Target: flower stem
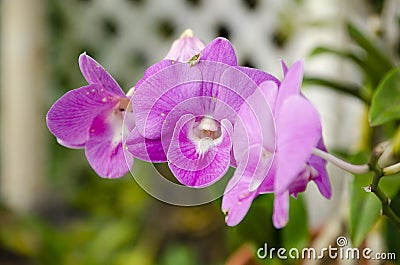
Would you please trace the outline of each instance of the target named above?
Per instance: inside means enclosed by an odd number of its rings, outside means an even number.
[[[316,148],[313,149],[313,154],[322,158],[330,162],[340,168],[350,173],[357,174],[365,174],[371,172],[369,165],[365,164],[359,165],[355,165],[342,160],[326,152]]]
[[[313,149],[313,154],[322,158],[332,163],[342,169],[354,174],[365,174],[371,172],[375,172],[370,187],[370,191],[376,195],[381,202],[382,208],[382,214],[390,219],[396,226],[400,231],[400,219],[392,209],[390,206],[390,201],[389,197],[385,194],[379,186],[380,179],[385,175],[393,174],[400,172],[400,163],[381,169],[378,164],[379,157],[383,154],[381,148],[374,150],[369,163],[368,164],[356,165],[346,162],[326,152],[316,148]]]
[[[390,200],[389,198],[382,190],[378,185],[381,177],[378,173],[375,172],[371,186],[371,192],[373,192],[378,198],[381,202],[382,208],[382,214],[390,219],[396,227],[400,230],[400,219],[392,209],[390,206]]]
[[[400,162],[398,163],[397,163],[393,165],[383,168],[382,171],[383,176],[392,175],[400,172]]]

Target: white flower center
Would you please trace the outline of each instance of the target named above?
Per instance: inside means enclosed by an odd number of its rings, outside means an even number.
[[[196,144],[196,152],[201,155],[203,155],[209,150],[222,141],[222,135],[220,123],[212,118],[206,116],[201,118],[201,120],[195,122],[193,127],[188,137]]]

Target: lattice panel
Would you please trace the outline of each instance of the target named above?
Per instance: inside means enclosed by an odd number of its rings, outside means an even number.
[[[288,52],[301,57],[305,55],[303,40],[300,44],[297,36],[303,28],[317,20],[321,23],[330,26],[337,20],[338,12],[338,6],[333,0],[325,1],[323,5],[316,1],[306,1],[301,5],[302,1],[276,0],[263,1],[259,0],[112,0],[86,0],[64,1],[57,0],[57,5],[67,27],[67,42],[72,40],[79,44],[79,51],[86,50],[104,64],[125,85],[129,85],[135,82],[141,75],[144,69],[164,56],[168,50],[172,42],[185,28],[192,28],[196,35],[207,43],[217,36],[223,36],[229,38],[235,47],[241,64],[255,66],[268,71],[274,70],[279,71],[279,59],[287,56]],[[297,58],[289,56],[290,63]],[[319,36],[320,40],[327,39],[323,36]]]

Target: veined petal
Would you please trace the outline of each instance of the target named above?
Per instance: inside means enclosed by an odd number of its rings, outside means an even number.
[[[267,98],[270,90],[277,90],[276,84],[268,80],[262,88],[258,88],[246,101],[242,106],[237,117],[234,128],[233,143],[235,158],[240,164],[247,157],[252,156],[251,162],[256,162],[261,161],[261,165],[256,166],[261,168],[265,167],[265,174],[254,174],[251,184],[250,189],[252,191],[258,188],[265,178],[270,167],[275,154],[275,122]]]
[[[280,81],[274,76],[270,74],[260,70],[254,68],[239,66],[238,65],[237,69],[244,73],[258,85],[265,81],[272,81],[278,85],[279,86],[280,85]]]
[[[75,149],[81,149],[85,147],[86,142],[79,144],[73,144],[73,143],[71,144],[67,142],[62,141],[61,139],[57,138],[57,142],[61,145],[68,148]]]
[[[276,109],[276,102],[278,94],[278,88],[275,84],[270,81],[265,81],[259,85],[259,88],[262,92],[267,101],[272,112],[273,113],[275,113]]]
[[[297,176],[304,168],[312,153],[312,149],[316,147],[321,135],[321,125],[318,113],[312,104],[305,98],[299,95],[295,95],[288,98],[283,104],[281,108],[277,123],[277,175],[275,179],[275,192],[280,193],[284,192]]]
[[[95,117],[106,111],[112,109],[117,104],[119,99],[104,89],[101,85],[94,84],[69,91],[53,104],[46,117],[49,130],[58,138],[60,144],[62,144],[68,147],[80,147],[85,145],[89,137],[89,130]]]
[[[211,116],[219,121],[225,118],[229,119],[233,123],[239,110],[245,99],[253,93],[257,87],[256,83],[248,76],[234,67],[221,63],[209,61],[203,61],[202,63],[192,66],[180,63],[176,63],[156,73],[143,82],[133,95],[133,110],[137,127],[140,134],[147,138],[156,139],[160,138],[163,125],[168,115],[173,111],[175,119],[169,123],[175,125],[176,122],[182,115],[190,113],[196,116]],[[190,100],[192,105],[187,104]],[[194,97],[195,101],[191,101]]]
[[[164,121],[171,110],[181,103],[188,99],[201,95],[201,73],[197,67],[191,67],[187,64],[180,63],[178,62],[157,72],[145,80],[135,92],[132,98],[132,103],[133,111],[137,128],[140,134],[147,138],[153,139],[157,139],[161,137],[161,131]]]
[[[219,62],[233,66],[237,66],[237,60],[235,52],[233,47],[231,43],[225,38],[220,37],[215,39],[205,47],[201,53],[200,57],[200,61],[210,61]]]
[[[276,141],[275,137],[276,133],[276,128],[275,119],[273,115],[272,110],[270,103],[274,98],[271,99],[277,91],[277,87],[275,83],[271,81],[267,81],[263,83],[259,87],[246,101],[250,105],[252,110],[256,114],[257,123],[260,127],[262,131],[262,146],[271,153],[275,152],[276,145]],[[257,124],[253,124],[253,128]]]
[[[141,89],[140,88],[141,84],[145,81],[150,77],[163,69],[174,64],[175,64],[175,62],[171,60],[161,60],[160,62],[156,63],[145,70],[143,78],[138,81],[135,86],[135,90]]]
[[[223,117],[230,119],[232,123],[236,118],[237,113],[246,100],[257,88],[257,83],[253,80],[245,73],[237,69],[237,67],[227,67],[218,63],[209,63],[208,67],[204,70],[202,70],[203,78],[206,80],[213,80],[213,87],[208,91],[203,91],[203,94],[216,99],[213,112],[213,116],[220,120]],[[234,112],[230,111],[232,116],[227,116],[226,105]]]
[[[226,120],[221,121],[221,129],[222,135],[218,138],[214,140],[202,138],[197,142],[194,141],[191,132],[195,118],[191,115],[185,115],[177,122],[167,156],[170,168],[172,172],[181,183],[187,186],[198,188],[208,186],[220,179],[225,174],[228,169],[230,161],[231,140],[232,126],[230,122]]]
[[[162,144],[161,139],[149,139],[145,138],[141,135],[139,133],[135,127],[129,134],[127,138],[125,143],[128,148],[128,151],[135,157],[143,161],[157,163],[162,162],[166,162],[167,160]]]
[[[283,227],[287,224],[289,216],[289,193],[290,192],[287,191],[280,193],[275,193],[274,203],[273,218],[273,225],[278,229]]]
[[[125,93],[122,90],[118,84],[106,70],[98,63],[92,58],[84,53],[79,56],[79,65],[82,73],[85,78],[89,84],[99,84],[103,86],[105,90],[116,95],[116,96],[125,97]]]
[[[235,226],[241,222],[247,213],[251,205],[253,200],[257,197],[258,193],[257,191],[250,191],[249,189],[252,176],[254,172],[248,172],[246,169],[248,166],[245,161],[239,164],[232,178],[229,182],[225,190],[222,200],[222,205],[221,209],[226,215],[225,220],[228,226]]]
[[[326,161],[318,156],[312,155],[308,162],[318,173],[318,175],[314,180],[319,190],[324,197],[328,199],[331,198],[332,192],[332,190],[330,182],[326,168]],[[321,150],[326,151],[326,148],[321,137],[317,146],[317,148]]]
[[[133,163],[133,157],[127,152],[125,152],[122,143],[122,129],[123,131],[121,113],[110,111],[95,118],[90,129],[90,136],[86,146],[86,156],[90,164],[99,176],[106,178],[116,178],[121,177],[128,172]]]

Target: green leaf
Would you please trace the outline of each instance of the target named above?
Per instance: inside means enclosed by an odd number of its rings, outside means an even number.
[[[388,122],[400,119],[400,67],[393,69],[387,73],[378,86],[374,94],[369,115],[369,120],[371,125],[375,126],[384,124]]]
[[[400,175],[399,173],[394,175],[384,177],[381,179],[379,185],[389,198],[393,198],[399,192],[400,188]]]
[[[351,185],[350,202],[350,216],[349,231],[352,242],[354,246],[358,247],[363,241],[368,233],[372,228],[379,218],[380,214],[381,204],[379,200],[374,194],[365,192],[363,188],[354,180]]]
[[[353,24],[349,23],[347,26],[348,33],[351,38],[361,47],[369,54],[370,58],[372,58],[374,63],[377,63],[373,65],[379,66],[383,69],[391,68],[393,65],[392,61],[390,59],[386,54],[382,53],[382,49],[376,46],[374,42],[364,35],[360,30],[356,28]]]
[[[313,49],[309,55],[311,57],[312,57],[324,54],[330,54],[341,57],[348,60],[352,61],[362,68],[364,66],[364,62],[359,56],[354,53],[348,51],[344,51],[328,47],[321,46],[314,49]]]
[[[317,85],[327,87],[339,92],[341,92],[358,98],[364,102],[368,104],[369,103],[369,99],[364,96],[361,92],[361,87],[356,86],[351,84],[346,84],[342,83],[332,80],[322,78],[306,76],[303,80],[303,84],[306,85]]]
[[[363,188],[369,185],[372,179],[372,173],[369,174],[357,175],[351,185],[350,196],[350,209],[349,232],[352,242],[356,247],[360,245],[381,216],[381,201],[374,195],[376,194],[366,192]],[[400,190],[400,175],[396,176],[385,177],[381,179],[379,185],[384,192],[391,198]],[[363,161],[362,157],[365,154],[359,154],[356,160],[358,162]]]

